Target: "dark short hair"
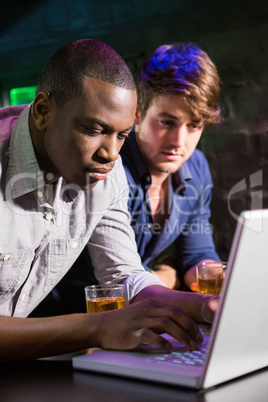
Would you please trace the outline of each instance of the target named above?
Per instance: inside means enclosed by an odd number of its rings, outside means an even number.
[[[37,85],[37,93],[41,91],[45,91],[53,97],[58,107],[62,107],[67,101],[82,94],[84,77],[90,77],[105,81],[119,87],[131,90],[135,90],[135,84],[133,76],[126,63],[120,55],[115,50],[105,43],[92,39],[82,39],[70,43],[61,48],[51,57],[41,73]]]
[[[208,125],[220,123],[222,120],[220,110],[220,97],[221,81],[215,65],[206,53],[198,46],[192,43],[175,43],[161,46],[160,46],[143,61],[136,75],[136,82],[138,97],[138,106],[141,114],[141,118],[144,118],[147,110],[155,96],[166,94],[174,94],[181,97],[194,115]]]

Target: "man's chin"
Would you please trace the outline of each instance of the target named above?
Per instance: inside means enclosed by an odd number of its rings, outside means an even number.
[[[94,182],[87,184],[81,186],[81,189],[84,191],[92,189],[98,184],[98,181],[94,181]]]
[[[178,165],[175,166],[170,164],[166,165],[167,164],[157,165],[156,170],[157,170],[162,173],[173,174],[177,172],[180,168],[182,164]]]

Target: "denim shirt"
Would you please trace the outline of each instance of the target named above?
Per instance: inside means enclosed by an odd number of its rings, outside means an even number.
[[[178,273],[182,275],[192,266],[203,259],[210,258],[220,260],[216,252],[212,236],[211,227],[209,222],[212,181],[208,163],[203,153],[199,150],[195,150],[191,157],[185,162],[177,172],[169,176],[169,218],[163,227],[153,221],[149,200],[148,191],[151,185],[151,177],[135,138],[134,131],[126,141],[121,151],[121,155],[129,186],[129,197],[128,206],[131,216],[131,224],[134,230],[138,251],[145,266],[174,242],[175,258],[177,262]]]
[[[84,191],[66,182],[62,177],[58,180],[55,197],[51,197],[50,186],[46,186],[43,174],[38,165],[32,143],[28,123],[30,107],[20,106],[0,109],[0,221],[0,315],[26,317],[46,296],[69,270],[85,246],[87,246],[95,271],[95,276],[100,283],[106,282],[125,283],[131,300],[145,286],[162,283],[145,271],[138,255],[127,206],[128,187],[122,164],[119,158],[106,180],[99,182],[92,190]]]

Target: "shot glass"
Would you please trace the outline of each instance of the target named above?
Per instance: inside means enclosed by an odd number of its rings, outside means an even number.
[[[196,272],[197,280],[198,292],[206,294],[216,295],[220,295],[225,275],[225,271],[227,267],[227,262],[202,262],[196,266]]]
[[[94,313],[105,312],[113,310],[119,309],[125,306],[125,286],[121,284],[103,284],[101,285],[93,285],[85,287],[85,293],[87,312],[90,313]]]

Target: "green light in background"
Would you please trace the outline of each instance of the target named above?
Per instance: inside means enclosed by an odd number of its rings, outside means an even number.
[[[17,105],[27,104],[31,103],[34,99],[36,91],[36,86],[30,86],[26,87],[14,88],[10,90],[10,103],[12,106]]]

